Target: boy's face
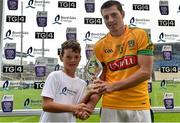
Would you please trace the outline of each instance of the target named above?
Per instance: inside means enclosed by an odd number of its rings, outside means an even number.
[[[60,57],[60,58],[64,65],[64,68],[70,70],[75,70],[77,67],[81,59],[80,53],[76,52],[72,52],[74,51],[71,49],[64,49],[64,55]]]

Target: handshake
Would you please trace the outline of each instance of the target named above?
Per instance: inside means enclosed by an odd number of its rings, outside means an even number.
[[[85,120],[89,118],[89,117],[92,113],[95,106],[94,104],[92,107],[91,103],[87,103],[89,102],[93,102],[94,99],[93,96],[98,96],[96,95],[100,96],[105,93],[109,92],[111,91],[110,87],[111,88],[110,84],[107,83],[107,82],[97,79],[98,80],[94,80],[93,83],[94,84],[89,84],[86,91],[86,95],[82,102],[82,103],[75,105],[79,108],[74,112],[74,114],[76,117],[77,118],[82,119],[80,120]]]

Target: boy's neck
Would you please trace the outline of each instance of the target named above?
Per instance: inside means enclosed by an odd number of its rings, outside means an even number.
[[[62,71],[67,74],[69,76],[73,78],[75,77],[75,71],[70,70],[72,71],[64,70]]]

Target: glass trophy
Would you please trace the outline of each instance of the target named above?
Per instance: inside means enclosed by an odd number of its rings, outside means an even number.
[[[93,44],[87,44],[86,47],[86,56],[88,60],[88,61],[85,67],[85,76],[88,83],[88,85],[94,84],[93,83],[93,79],[99,78],[102,73],[103,68],[101,63],[100,62],[96,57],[94,53],[93,46]]]

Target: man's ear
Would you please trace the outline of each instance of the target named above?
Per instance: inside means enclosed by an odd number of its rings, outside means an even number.
[[[123,10],[121,13],[124,19],[125,15],[125,12]]]

